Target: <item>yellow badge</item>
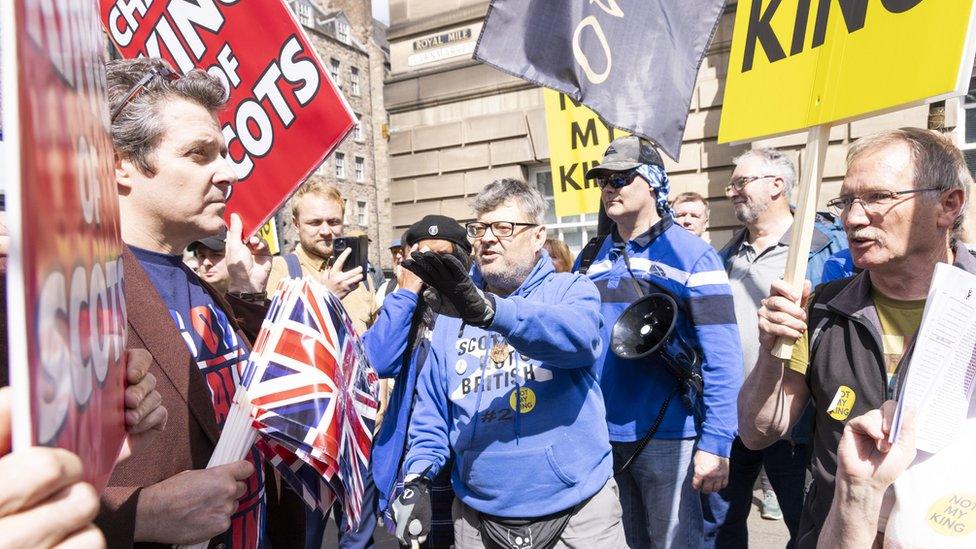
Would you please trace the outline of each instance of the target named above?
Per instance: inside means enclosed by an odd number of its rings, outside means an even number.
[[[510,398],[510,405],[512,409],[525,413],[531,412],[534,408],[536,404],[536,395],[532,389],[523,387],[518,392],[512,391]],[[520,397],[521,403],[516,402]],[[518,406],[520,403],[520,410]]]
[[[828,415],[835,420],[842,421],[846,420],[850,415],[856,400],[856,395],[853,389],[843,385],[838,388],[837,392],[828,407]]]
[[[929,508],[926,514],[926,521],[929,527],[938,534],[955,537],[971,534],[976,528],[976,495],[970,494],[952,494],[937,501]]]

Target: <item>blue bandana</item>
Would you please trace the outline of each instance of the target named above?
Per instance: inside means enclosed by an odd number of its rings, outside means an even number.
[[[651,188],[656,191],[657,207],[658,214],[663,217],[666,213],[673,217],[673,212],[668,199],[670,191],[670,183],[667,175],[664,169],[660,166],[656,165],[642,164],[636,168],[637,173],[646,180]]]

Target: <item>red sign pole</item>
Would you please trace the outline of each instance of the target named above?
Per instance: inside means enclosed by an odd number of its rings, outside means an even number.
[[[7,0],[1,4],[4,156],[2,164],[11,241],[7,273],[9,361],[15,395],[13,427],[14,449],[35,445],[63,447],[79,455],[86,468],[86,478],[101,490],[112,470],[125,433],[123,409],[126,330],[118,202],[108,124],[102,41],[95,4],[86,2],[48,2],[37,0]]]
[[[219,115],[222,131],[229,148],[229,157],[239,177],[226,211],[240,213],[246,235],[254,234],[355,126],[355,118],[347,102],[323,70],[317,54],[283,0],[155,0],[100,0],[103,24],[124,57],[162,57],[183,74],[197,67],[221,78],[230,94],[228,107]]]

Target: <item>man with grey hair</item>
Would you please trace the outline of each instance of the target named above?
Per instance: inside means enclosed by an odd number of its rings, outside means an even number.
[[[418,383],[418,396],[409,427],[405,487],[394,506],[398,538],[405,544],[426,539],[431,514],[428,486],[453,455],[452,482],[455,493],[455,543],[457,548],[551,546],[551,542],[577,547],[625,547],[602,394],[593,364],[601,352],[602,321],[598,292],[592,283],[581,275],[556,272],[544,248],[546,203],[537,190],[520,181],[505,178],[489,184],[473,201],[477,220],[466,225],[468,236],[474,240],[475,264],[469,274],[454,255],[415,251],[402,265],[419,276],[435,292],[440,312]]]
[[[97,520],[112,548],[148,543],[169,545],[208,542],[231,548],[303,546],[304,524],[299,499],[288,492],[279,495],[265,460],[252,448],[244,460],[206,469],[239,382],[239,369],[249,356],[248,334],[256,334],[267,307],[263,292],[270,268],[270,256],[258,238],[243,241],[241,219],[233,214],[226,239],[225,258],[229,278],[227,295],[218,292],[183,264],[182,251],[193,242],[223,231],[226,199],[237,180],[216,115],[224,106],[226,92],[219,80],[199,69],[180,77],[161,59],[112,60],[106,67],[120,211],[129,347],[148,349],[154,360],[150,368],[170,417],[169,427],[149,447],[115,469],[103,496],[103,508]]]
[[[853,276],[821,285],[812,296],[809,285],[801,291],[775,280],[759,312],[760,346],[757,363],[747,377],[739,397],[739,432],[743,444],[754,451],[778,443],[800,418],[809,400],[813,407],[812,484],[806,498],[796,539],[798,548],[815,547],[826,521],[822,543],[830,547],[871,545],[877,532],[885,532],[885,546],[912,547],[944,547],[952,541],[919,520],[934,513],[936,502],[957,490],[966,492],[965,475],[948,475],[944,471],[964,468],[971,460],[971,436],[963,437],[963,450],[947,448],[935,455],[919,453],[915,477],[896,481],[890,519],[881,504],[886,482],[867,480],[878,466],[874,449],[883,452],[890,447],[873,439],[886,438],[887,427],[875,411],[880,427],[865,434],[863,424],[850,421],[877,408],[895,395],[895,386],[906,370],[936,264],[943,262],[976,274],[976,259],[954,236],[962,220],[971,179],[962,155],[949,137],[930,130],[905,128],[865,137],[853,144],[847,156],[847,170],[839,196],[827,205],[840,215],[848,235],[853,261],[863,271]],[[790,360],[775,358],[769,351],[779,336],[795,342]],[[968,428],[976,409],[970,405]],[[831,504],[839,504],[827,522]],[[838,448],[845,457],[838,461]]]
[[[759,352],[758,311],[773,282],[782,278],[786,265],[792,233],[793,219],[789,198],[796,181],[796,170],[791,159],[777,149],[761,148],[748,151],[733,160],[735,168],[725,190],[732,202],[736,217],[744,225],[719,252],[729,278],[743,353],[743,371],[746,376],[755,364]],[[764,469],[762,511],[763,518],[774,519],[783,518],[792,538],[796,536],[805,484],[805,472],[809,457],[809,446],[803,435],[794,440],[787,436],[761,451],[748,450],[738,438],[733,442],[728,486],[716,494],[712,494],[705,503],[706,539],[718,547],[740,547],[748,545],[747,521],[752,504],[752,487]],[[833,251],[829,237],[819,230],[814,230],[807,278],[818,284],[823,264]]]

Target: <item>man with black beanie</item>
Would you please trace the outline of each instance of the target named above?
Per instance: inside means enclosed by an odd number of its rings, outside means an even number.
[[[372,472],[379,495],[379,511],[384,513],[384,522],[392,532],[396,526],[390,505],[403,491],[403,475],[402,466],[406,432],[415,399],[416,383],[429,348],[429,337],[437,316],[423,293],[424,285],[418,277],[408,270],[402,268],[398,282],[398,289],[386,298],[375,323],[365,334],[364,339],[368,358],[381,378],[396,378],[386,413],[372,451]],[[410,227],[404,234],[402,241],[405,253],[422,250],[456,256],[466,268],[470,265],[471,247],[464,228],[454,219],[439,215],[428,215]],[[431,531],[423,547],[450,547],[454,543],[451,509],[454,497],[448,468],[430,485],[432,514]]]

